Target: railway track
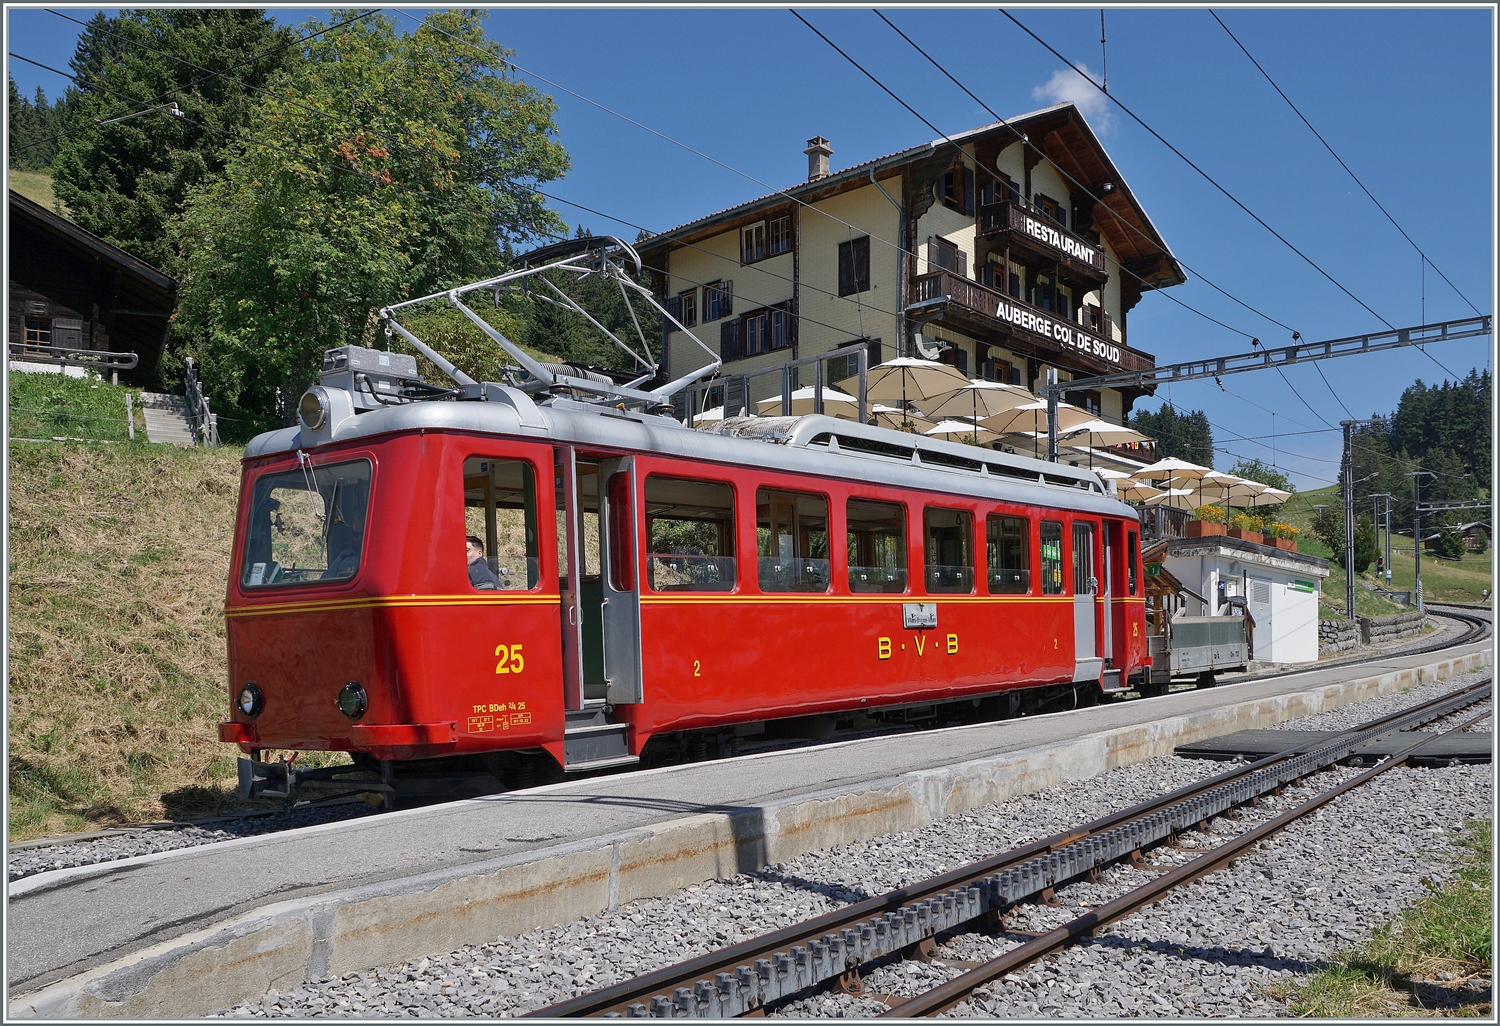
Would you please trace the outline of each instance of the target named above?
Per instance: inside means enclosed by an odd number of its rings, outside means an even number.
[[[57,867],[43,857],[50,848],[70,848],[66,865],[96,864],[154,851],[224,840],[231,836],[246,836],[296,828],[314,821],[370,814],[369,806],[355,798],[334,802],[311,802],[280,810],[259,810],[186,822],[162,822],[11,843],[10,851],[26,855],[12,867],[12,880]],[[1491,629],[1488,608],[1429,603],[1443,608],[1431,614],[1463,623],[1462,635],[1338,662],[1338,666],[1355,666],[1398,657],[1423,654],[1461,645],[1485,637]],[[1226,686],[1293,675],[1308,670],[1304,668],[1243,677],[1225,682]],[[900,733],[899,727],[882,730],[835,734],[830,740],[850,740],[859,737]],[[818,739],[764,746],[766,751],[824,743]],[[194,838],[185,843],[175,835],[190,831]],[[98,850],[85,853],[71,852],[77,845]],[[162,840],[145,840],[145,835],[158,835]],[[754,754],[757,750],[746,749],[739,754]],[[316,820],[308,820],[308,813],[316,814]],[[285,826],[274,821],[285,818]]]
[[[1338,763],[1375,738],[1435,723],[1491,698],[1492,682],[1487,679],[1421,704],[1231,770],[1064,833],[1028,844],[905,888],[862,901],[796,925],[531,1013],[534,1017],[728,1017],[758,1012],[835,981],[851,992],[860,992],[860,969],[907,954],[931,958],[936,937],[971,923],[996,925],[1007,911],[1029,901],[1051,901],[1056,887],[1094,875],[1112,863],[1144,864],[1142,853],[1192,829],[1206,830],[1207,822]],[[1222,867],[1288,824],[1397,765],[1439,739],[1468,725],[1467,721],[1446,732],[1423,732],[1394,756],[1287,813],[1067,923],[890,1010],[893,1016],[931,1015],[956,1005],[976,989],[1158,899],[1171,889]]]

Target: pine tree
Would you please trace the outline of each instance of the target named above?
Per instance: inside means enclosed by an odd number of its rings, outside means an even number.
[[[1131,416],[1131,427],[1157,440],[1156,455],[1158,459],[1175,457],[1212,468],[1214,451],[1212,430],[1205,413],[1200,410],[1185,414],[1178,413],[1173,407],[1164,404],[1157,412],[1139,411]]]

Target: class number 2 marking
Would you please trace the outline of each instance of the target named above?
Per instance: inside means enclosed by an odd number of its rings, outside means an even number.
[[[693,664],[694,669],[693,676],[696,677],[701,677],[701,661],[694,659]]]
[[[522,673],[525,665],[521,643],[512,645],[500,644],[495,647],[494,655],[499,657],[495,670],[495,674]]]

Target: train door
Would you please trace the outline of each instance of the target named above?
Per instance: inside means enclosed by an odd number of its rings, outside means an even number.
[[[1099,653],[1096,629],[1096,597],[1099,582],[1096,570],[1096,526],[1093,522],[1080,520],[1073,523],[1072,545],[1075,645],[1075,681],[1096,680],[1100,678],[1103,660]]]
[[[640,627],[640,586],[636,506],[637,484],[634,457],[601,461],[598,465],[602,514],[601,532],[603,567],[602,640],[606,700],[613,705],[642,702],[643,698]]]
[[[1096,652],[1105,658],[1107,664],[1113,664],[1115,623],[1113,598],[1116,587],[1114,561],[1119,548],[1119,524],[1107,521],[1102,524],[1102,550],[1099,565],[1102,571],[1100,601],[1096,605],[1100,646]]]

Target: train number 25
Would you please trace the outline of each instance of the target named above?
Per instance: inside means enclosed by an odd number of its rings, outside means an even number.
[[[500,644],[496,646],[494,654],[500,658],[495,669],[496,674],[519,673],[523,672],[525,663],[522,653],[522,643],[511,645]]]

